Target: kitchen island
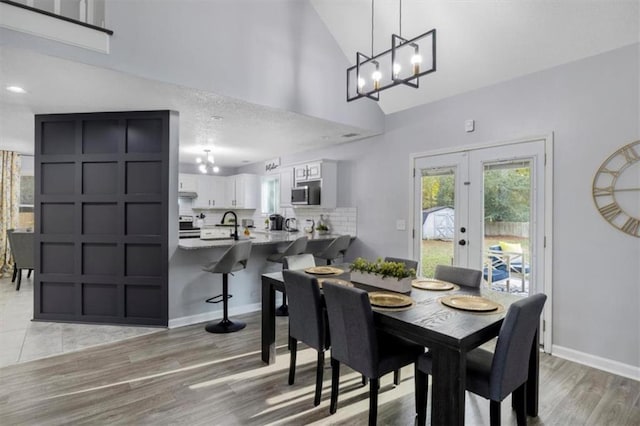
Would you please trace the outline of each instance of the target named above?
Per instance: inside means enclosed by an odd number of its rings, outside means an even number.
[[[201,270],[202,266],[218,259],[231,245],[237,243],[233,239],[203,240],[196,238],[179,239],[176,249],[170,259],[169,278],[169,327],[177,327],[222,318],[222,306],[207,304],[205,300],[222,292],[222,280],[220,274],[212,274]],[[319,252],[340,234],[312,234],[299,232],[252,230],[249,239],[253,242],[250,259],[246,269],[235,273],[229,280],[229,293],[234,296],[229,301],[230,317],[241,314],[261,310],[261,276],[265,273],[280,271],[282,264],[267,261],[267,256],[283,249],[289,243],[302,236],[306,236],[310,239],[307,248],[308,253]],[[246,240],[247,236],[241,235],[239,241]]]

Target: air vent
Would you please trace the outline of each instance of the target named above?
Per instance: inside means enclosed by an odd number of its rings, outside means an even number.
[[[351,138],[359,135],[359,133],[347,133],[342,135],[343,138]]]

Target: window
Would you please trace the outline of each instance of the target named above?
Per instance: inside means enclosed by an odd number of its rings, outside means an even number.
[[[33,228],[34,224],[34,176],[22,175],[20,178],[20,191],[19,214],[18,228]]]
[[[265,176],[262,178],[261,191],[261,212],[266,215],[277,213],[280,199],[280,193],[279,176]]]

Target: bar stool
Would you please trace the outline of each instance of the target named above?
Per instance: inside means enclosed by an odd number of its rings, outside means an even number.
[[[305,252],[307,245],[308,241],[308,237],[304,236],[298,238],[292,242],[281,252],[274,253],[268,256],[267,260],[272,262],[283,263],[284,257],[302,254]],[[283,292],[283,301],[281,306],[276,309],[276,316],[288,316],[288,307],[287,303],[286,292]]]
[[[242,242],[237,242],[228,249],[218,260],[203,267],[203,271],[214,273],[221,273],[223,281],[223,293],[206,300],[206,303],[223,303],[223,319],[219,323],[211,322],[206,325],[205,330],[211,333],[231,333],[245,328],[246,324],[239,321],[231,322],[228,317],[228,299],[232,297],[228,292],[228,274],[241,270],[246,268],[252,246],[250,241],[244,241]]]
[[[327,265],[331,265],[333,260],[340,256],[344,256],[350,244],[351,240],[351,235],[343,235],[336,238],[323,250],[318,253],[314,254],[314,256],[321,259],[325,259]]]

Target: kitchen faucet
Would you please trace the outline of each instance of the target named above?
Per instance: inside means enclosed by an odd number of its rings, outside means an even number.
[[[222,225],[223,223],[224,225],[227,214],[232,214],[234,219],[234,233],[231,235],[236,241],[239,240],[238,229],[238,219],[236,213],[233,211],[226,211],[223,215],[221,222]]]

